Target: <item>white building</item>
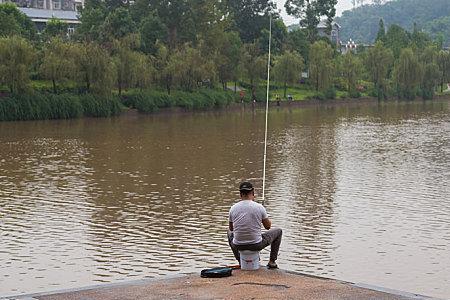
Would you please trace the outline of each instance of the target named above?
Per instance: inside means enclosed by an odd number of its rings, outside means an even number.
[[[84,4],[84,0],[0,0],[0,3],[4,3],[8,2],[16,4],[19,10],[29,17],[35,24],[38,31],[42,31],[45,27],[48,21],[53,18],[56,18],[68,24],[68,33],[71,34],[75,29],[76,25],[80,23],[78,16],[78,11]]]

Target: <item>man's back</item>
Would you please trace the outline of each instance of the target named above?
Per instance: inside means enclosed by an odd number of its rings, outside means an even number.
[[[242,200],[237,203],[231,207],[229,215],[229,221],[233,223],[234,233],[233,243],[237,245],[254,244],[260,243],[262,239],[261,234],[261,228],[262,220],[267,218],[267,213],[265,209],[262,205],[251,200]]]

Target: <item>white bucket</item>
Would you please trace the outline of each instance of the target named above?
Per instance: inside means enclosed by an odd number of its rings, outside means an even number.
[[[240,255],[240,260],[241,270],[258,270],[260,267],[260,253],[261,252],[257,251],[241,250],[243,251],[239,251]]]

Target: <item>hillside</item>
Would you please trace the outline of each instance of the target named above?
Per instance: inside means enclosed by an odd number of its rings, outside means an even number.
[[[344,42],[351,38],[359,43],[373,43],[377,35],[380,17],[384,20],[386,26],[393,24],[397,24],[410,31],[413,29],[413,24],[417,23],[418,27],[429,33],[434,37],[442,35],[446,45],[450,45],[450,0],[395,0],[382,5],[366,5],[344,12],[341,17],[335,19],[342,27],[341,38]]]

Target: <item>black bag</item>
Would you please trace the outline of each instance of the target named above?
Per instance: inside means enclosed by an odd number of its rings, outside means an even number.
[[[206,269],[202,270],[201,273],[201,277],[204,278],[216,278],[227,277],[232,275],[232,268],[224,267],[217,267],[219,268]]]

